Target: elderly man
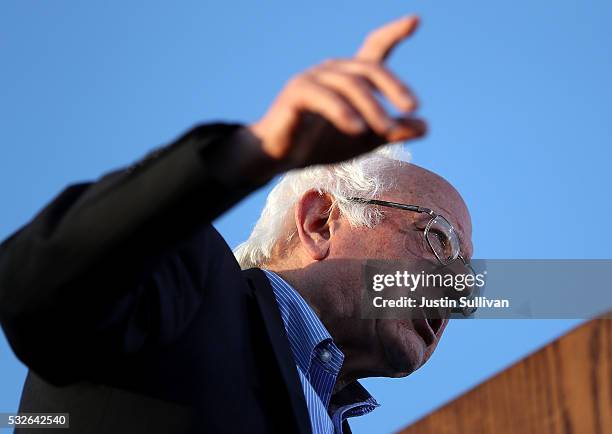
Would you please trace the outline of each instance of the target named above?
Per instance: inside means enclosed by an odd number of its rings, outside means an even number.
[[[469,213],[458,193],[442,178],[424,169],[392,159],[384,150],[354,158],[387,142],[414,139],[425,134],[424,123],[412,114],[417,104],[405,85],[382,64],[393,48],[415,30],[418,18],[407,16],[372,33],[354,58],[328,61],[290,80],[262,120],[248,126],[217,124],[197,127],[169,146],[154,152],[142,161],[91,183],[75,184],[64,191],[28,224],[4,242],[0,249],[0,321],[16,355],[30,368],[20,408],[24,412],[70,412],[70,431],[82,433],[122,432],[349,433],[347,418],[370,412],[378,404],[356,381],[367,376],[405,377],[424,363],[435,348],[446,323],[442,321],[360,319],[360,265],[364,260],[414,258],[446,262],[471,256]],[[285,176],[272,192],[251,237],[235,251],[240,264],[209,222],[278,173],[298,168]],[[441,227],[439,247],[452,246],[450,255],[439,251],[422,234],[436,213],[454,227],[448,240]],[[379,91],[403,114],[393,118],[376,98]],[[388,202],[411,204],[430,209],[430,214],[400,209]]]

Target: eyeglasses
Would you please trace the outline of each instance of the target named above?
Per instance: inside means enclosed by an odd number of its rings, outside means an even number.
[[[348,200],[365,204],[381,206],[421,213],[426,213],[431,217],[424,230],[424,236],[428,245],[441,265],[447,266],[451,264],[459,258],[467,268],[472,268],[460,253],[460,241],[456,231],[449,221],[444,217],[427,208],[418,206],[386,201],[353,197]]]
[[[369,205],[375,205],[427,214],[431,217],[423,232],[426,242],[440,264],[447,267],[459,258],[470,274],[476,274],[473,268],[465,258],[461,255],[460,240],[458,235],[455,229],[447,219],[428,208],[419,206],[380,200],[352,197],[348,200]],[[473,308],[469,310],[459,310],[463,315],[469,316],[477,309]]]

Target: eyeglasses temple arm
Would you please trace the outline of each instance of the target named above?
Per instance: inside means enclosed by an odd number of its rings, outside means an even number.
[[[384,206],[394,208],[412,211],[417,212],[424,212],[430,214],[433,212],[430,209],[414,205],[405,204],[387,201],[378,200],[374,199],[368,199],[352,197],[349,200],[365,204]]]

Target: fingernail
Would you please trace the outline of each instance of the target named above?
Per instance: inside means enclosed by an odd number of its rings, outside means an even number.
[[[408,110],[415,110],[418,106],[418,100],[411,94],[407,92],[403,94],[403,98],[405,102],[406,108]]]
[[[421,121],[422,122],[419,122],[415,125],[417,132],[419,135],[423,135],[426,134],[427,130],[427,125],[426,123]]]

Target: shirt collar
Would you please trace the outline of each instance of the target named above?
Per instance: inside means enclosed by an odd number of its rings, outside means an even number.
[[[354,381],[332,396],[329,406],[329,412],[332,416],[332,421],[335,426],[340,426],[345,418],[360,416],[371,412],[380,405],[362,385],[358,381]]]
[[[331,336],[318,317],[299,293],[283,279],[275,273],[268,270],[263,270],[270,280],[289,339],[289,343],[296,363],[305,374],[309,371],[312,357],[317,347],[333,341]],[[339,350],[338,371],[343,361],[343,354]]]

